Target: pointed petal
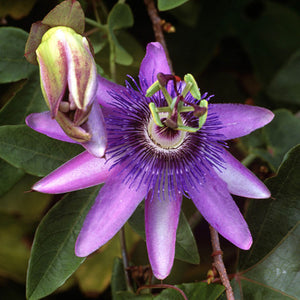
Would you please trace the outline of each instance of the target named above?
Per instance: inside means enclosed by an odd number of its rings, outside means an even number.
[[[92,137],[90,141],[81,144],[88,152],[97,157],[103,157],[105,153],[107,145],[107,137],[104,118],[99,104],[96,102],[94,102],[92,109],[87,122],[83,126],[84,129],[92,135]]]
[[[98,86],[97,91],[96,98],[99,104],[100,104],[104,107],[113,107],[112,103],[116,100],[108,93],[111,91],[115,93],[122,93],[126,92],[126,88],[122,86],[108,80],[98,75],[97,79],[98,81]]]
[[[65,51],[64,37],[59,31],[57,36],[51,36],[48,32],[44,36],[42,42],[36,50],[37,58],[39,64],[41,81],[41,88],[45,99],[47,103],[51,110],[52,116],[55,116],[58,109],[59,104],[62,99],[64,95],[67,84],[67,61]]]
[[[119,171],[119,165],[109,170],[111,166],[111,160],[106,160],[103,158],[98,158],[85,151],[69,161],[33,185],[32,189],[40,192],[52,194],[64,193],[97,185],[104,182],[109,177]]]
[[[52,138],[63,141],[73,143],[77,143],[68,136],[65,133],[55,119],[51,118],[50,111],[45,111],[47,112],[37,113],[33,113],[29,115],[26,119],[26,124],[34,130],[38,132],[46,135]]]
[[[240,104],[210,104],[208,110],[208,114],[213,114],[217,115],[223,127],[214,131],[216,133],[224,135],[224,140],[232,139],[246,135],[255,130],[266,125],[273,119],[274,115],[270,110],[260,107],[253,106]]]
[[[213,177],[207,173],[206,181],[203,185],[199,185],[197,190],[189,185],[187,192],[197,208],[210,225],[216,229],[219,233],[235,245],[240,248],[245,250],[249,249],[252,243],[252,238],[247,225],[243,217],[234,201],[228,191],[225,183],[219,179],[216,175]]]
[[[161,44],[157,42],[147,44],[146,54],[141,64],[139,74],[140,85],[143,92],[146,93],[147,89],[157,80],[157,73],[161,72],[165,74],[171,74],[170,67],[169,67],[165,52]]]
[[[219,170],[215,169],[218,176],[220,178],[227,184],[228,191],[233,194],[245,197],[260,199],[261,198],[270,198],[270,192],[264,184],[250,171],[244,166],[228,152],[224,150],[222,157],[225,162],[223,165],[225,167]]]
[[[65,34],[66,44],[65,49],[67,58],[68,70],[68,84],[69,90],[72,95],[72,98],[78,108],[83,109],[87,108],[95,98],[96,93],[97,89],[97,72],[95,63],[92,55],[89,49],[88,43],[85,37],[75,33],[71,34]]]
[[[138,205],[143,199],[146,193],[146,185],[141,185],[140,189],[131,188],[119,178],[117,179],[110,178],[101,190],[86,218],[75,245],[75,254],[80,257],[85,257],[99,248],[112,238],[121,228],[132,214]]]
[[[145,204],[145,220],[146,240],[149,259],[154,275],[157,279],[164,280],[169,274],[173,265],[175,250],[176,234],[179,218],[182,199],[182,195],[177,192],[176,196],[171,198],[167,197],[163,200],[160,199],[156,190],[153,196],[150,194],[147,198]]]

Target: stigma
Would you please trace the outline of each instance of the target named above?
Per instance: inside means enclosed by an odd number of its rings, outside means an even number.
[[[208,110],[208,104],[207,100],[201,98],[201,95],[197,84],[194,78],[191,74],[186,74],[184,77],[184,87],[180,93],[176,84],[180,81],[179,77],[169,74],[157,73],[157,80],[148,89],[146,93],[146,97],[150,97],[159,91],[161,91],[168,105],[164,107],[156,107],[155,103],[150,101],[149,106],[153,120],[158,127],[167,127],[173,130],[185,131],[186,132],[197,132],[206,122]],[[193,116],[198,119],[198,127],[185,126],[181,113],[193,112]],[[167,86],[169,81],[173,82],[173,88],[176,96],[172,98],[167,89]],[[199,100],[199,104],[191,103],[186,100],[186,96],[189,92],[195,99]],[[163,118],[160,115],[165,112],[167,116]]]

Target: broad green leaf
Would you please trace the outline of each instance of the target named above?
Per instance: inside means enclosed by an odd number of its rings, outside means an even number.
[[[53,207],[42,220],[36,232],[32,248],[27,277],[26,295],[29,300],[40,299],[50,294],[63,284],[73,273],[86,258],[76,257],[74,251],[75,243],[86,215],[93,203],[99,191],[99,186],[98,186],[68,194]]]
[[[37,0],[26,0],[28,1],[20,0],[9,1],[5,0],[1,0],[0,3],[0,17],[4,17],[8,15],[15,19],[20,19],[28,15],[34,5],[36,1]]]
[[[200,260],[198,250],[194,236],[190,227],[183,213],[181,213],[177,230],[176,240],[175,257],[177,259],[179,259],[189,263],[195,264],[199,264]],[[132,216],[129,220],[129,223],[136,232],[145,240],[145,235],[144,212],[144,203],[141,203],[136,210]]]
[[[132,26],[134,22],[133,15],[129,6],[129,5],[122,3],[117,3],[112,9],[109,14],[108,19],[108,25],[111,30],[116,30],[125,28],[130,27]]]
[[[175,286],[179,288],[185,293],[185,294],[189,300],[214,300],[218,299],[220,295],[224,292],[225,289],[224,286],[215,284],[209,284],[201,282],[199,283],[190,283],[178,285]],[[158,300],[182,300],[183,298],[181,294],[177,291],[173,289],[166,289],[158,296],[153,299]]]
[[[276,300],[287,299],[299,299],[300,293],[300,271],[299,273],[300,265],[299,255],[300,243],[300,223],[299,221],[284,238],[270,253],[254,266],[249,269],[238,274],[235,279],[239,284],[239,294],[242,295],[243,299],[251,300],[262,299],[272,299]]]
[[[108,36],[104,33],[97,32],[89,36],[89,39],[93,47],[94,53],[95,54],[99,53],[107,44],[108,40],[107,37]]]
[[[99,294],[103,292],[109,285],[111,281],[112,273],[114,262],[115,257],[121,257],[121,252],[119,235],[118,234],[113,237],[113,239],[106,244],[100,248],[99,252],[88,258],[80,267],[76,272],[75,275],[81,290],[86,294]],[[125,226],[126,238],[128,253],[140,238],[137,234]]]
[[[240,13],[240,18],[234,18],[235,23],[233,24],[238,36],[242,43],[246,52],[248,53],[258,78],[264,83],[268,83],[281,67],[300,46],[300,32],[294,29],[300,27],[300,17],[296,12],[281,4],[269,1],[264,1],[262,5],[262,12],[255,18],[246,18],[245,14],[246,6]]]
[[[250,250],[241,252],[240,255],[239,269],[243,270],[255,264],[273,250],[276,245],[281,241],[300,219],[300,187],[299,183],[300,173],[300,145],[292,149],[285,157],[284,161],[281,165],[277,176],[267,180],[266,183],[271,192],[272,198],[267,200],[252,200],[247,213],[247,222],[253,235],[254,243]]]
[[[112,299],[115,300],[117,299],[116,293],[119,291],[125,291],[127,290],[126,279],[125,280],[124,266],[121,258],[117,257],[115,257],[112,271],[111,284],[112,295]]]
[[[39,221],[46,208],[50,201],[51,195],[33,192],[29,193],[32,186],[38,179],[38,178],[29,175],[25,175],[22,179],[18,181],[16,185],[0,198],[0,212],[13,215],[17,215],[20,220],[30,222],[34,222]]]
[[[279,71],[275,76],[267,88],[267,94],[273,99],[283,104],[295,104],[300,105],[300,87],[299,83],[300,73],[300,48],[296,52],[289,60]]]
[[[36,65],[38,65],[37,57],[36,52],[37,49],[41,43],[43,35],[50,29],[50,26],[41,23],[41,22],[37,22],[32,24],[30,30],[28,38],[25,47],[25,53],[24,55],[29,63]]]
[[[31,113],[36,112],[40,112],[44,111],[48,109],[43,98],[42,93],[40,88],[39,75],[37,68],[36,67],[36,72],[34,72],[30,75],[28,80],[21,90],[1,109],[0,114],[0,125],[11,125],[24,124],[26,117]]]
[[[84,33],[85,20],[84,19],[84,13],[79,2],[71,0],[63,1],[47,14],[46,16],[42,21],[42,23],[51,27],[60,26],[65,26],[70,27],[80,34]]]
[[[111,32],[112,39],[114,43],[115,47],[116,63],[126,66],[128,66],[132,64],[133,62],[133,57],[121,46],[113,32]]]
[[[78,145],[66,143],[52,139],[33,130],[25,125],[9,125],[9,126],[0,126],[0,157],[17,168],[21,168],[27,173],[38,176],[44,176],[52,171],[56,168],[82,151],[82,147]]]
[[[128,65],[132,64],[133,60],[132,56],[122,47],[118,41],[114,31],[132,26],[134,21],[132,13],[130,7],[126,4],[121,3],[117,3],[110,12],[108,18],[108,25],[110,38],[113,43],[115,47],[116,63],[123,65]]]
[[[29,257],[30,253],[30,240],[27,239],[32,230],[31,225],[23,222],[15,216],[10,216],[0,212],[0,272],[1,276],[7,277],[19,282],[25,282],[26,276],[26,271]]]
[[[27,78],[30,74],[35,68],[35,66],[33,66],[26,61],[24,54],[25,45],[28,35],[26,32],[20,29],[11,27],[2,27],[0,30],[0,83],[5,83],[17,81],[24,78]]]
[[[1,159],[0,160],[0,171],[1,169],[0,176],[0,196],[1,196],[10,190],[12,186],[14,186],[22,177],[25,173],[24,171],[16,168],[9,164],[5,161]]]
[[[160,11],[164,11],[172,9],[177,7],[187,2],[189,0],[158,0],[158,8]]]
[[[250,133],[252,134],[242,139],[245,141],[249,148],[250,153],[252,153],[262,158],[269,163],[270,167],[275,171],[276,171],[280,164],[286,152],[296,145],[300,142],[300,119],[295,116],[289,111],[284,109],[274,111],[275,116],[271,123],[267,125],[258,132]]]

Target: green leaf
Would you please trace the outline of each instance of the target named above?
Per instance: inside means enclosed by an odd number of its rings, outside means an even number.
[[[37,68],[36,67],[36,72],[34,72],[30,75],[28,80],[22,89],[1,109],[0,114],[0,125],[11,125],[24,124],[26,117],[31,113],[36,112],[40,112],[44,111],[48,109],[43,98],[42,93],[40,88],[39,75]]]
[[[75,256],[74,249],[76,240],[81,228],[86,215],[94,201],[99,191],[99,186],[98,186],[69,194],[61,200],[49,211],[40,224],[37,230],[33,244],[28,270],[27,279],[26,295],[29,300],[40,299],[50,294],[63,284],[73,273],[86,258],[80,258]]]
[[[30,29],[29,36],[26,43],[25,48],[25,53],[24,55],[29,63],[36,65],[38,65],[36,51],[38,47],[41,43],[43,35],[50,29],[50,26],[41,23],[41,22],[37,22],[32,24]]]
[[[112,299],[115,300],[117,299],[116,293],[119,291],[126,291],[127,289],[126,281],[125,276],[123,263],[121,258],[117,257],[114,260],[113,268],[112,273],[111,281]]]
[[[288,103],[300,105],[300,87],[299,83],[300,73],[300,48],[296,52],[289,60],[279,71],[275,76],[267,88],[267,94],[273,99],[283,104]]]
[[[27,62],[24,56],[24,51],[25,45],[28,35],[26,32],[20,29],[11,27],[2,27],[0,30],[0,83],[5,83],[17,81],[24,78],[27,78],[30,74],[30,73],[36,68]]]
[[[280,168],[277,176],[272,178],[268,179],[266,183],[271,192],[272,198],[267,200],[252,200],[247,213],[247,222],[253,235],[254,243],[252,247],[249,251],[241,252],[239,265],[241,270],[252,266],[273,250],[276,246],[288,233],[300,219],[300,187],[299,183],[300,173],[300,145],[290,151],[286,156]]]
[[[175,258],[194,264],[198,264],[200,263],[200,259],[198,250],[196,242],[192,231],[184,214],[181,212],[177,231],[176,238]]]
[[[5,160],[0,159],[0,171],[1,169],[0,176],[0,196],[1,196],[10,190],[12,186],[14,186],[22,177],[25,173],[24,171],[16,168],[4,161]]]
[[[164,11],[172,9],[177,7],[187,2],[189,0],[158,0],[158,8],[160,11]]]
[[[199,264],[200,259],[196,242],[194,236],[186,218],[182,212],[181,212],[178,226],[177,231],[176,239],[175,258],[182,260],[189,263],[195,264]],[[144,212],[144,202],[138,206],[138,207],[134,213],[129,220],[129,223],[136,232],[145,240],[145,235]]]
[[[133,62],[133,57],[121,46],[116,37],[113,33],[111,33],[112,39],[113,42],[115,46],[116,62],[117,63],[122,65],[127,66],[131,65]]]
[[[240,288],[239,293],[243,295],[243,299],[272,299],[276,300],[287,299],[299,299],[300,293],[300,271],[299,273],[300,265],[299,255],[300,243],[300,222],[298,222],[277,246],[263,259],[258,263],[249,269],[238,274],[235,278],[239,284]]]
[[[21,169],[30,174],[38,176],[44,176],[52,171],[56,168],[82,151],[82,147],[79,145],[66,143],[52,139],[33,130],[25,125],[12,125],[8,126],[0,126],[0,157],[16,167]]]
[[[262,5],[262,13],[255,18],[245,18],[245,10],[248,7],[244,7],[240,14],[240,19],[234,18],[237,22],[233,25],[252,62],[255,71],[258,77],[262,82],[267,83],[272,79],[274,75],[289,58],[299,47],[300,36],[300,32],[294,29],[300,27],[300,17],[296,12],[281,4],[269,1],[264,1]]]
[[[129,5],[121,3],[117,3],[112,9],[109,14],[108,19],[108,25],[111,30],[117,30],[133,26],[134,21],[133,16],[133,15],[129,6]]]
[[[224,286],[215,284],[209,284],[201,282],[199,283],[190,283],[178,285],[174,285],[177,287],[181,289],[185,294],[189,300],[214,300],[218,299],[220,295],[224,292],[225,289]],[[155,300],[182,300],[183,298],[181,294],[177,291],[173,289],[165,289],[159,296],[155,297]]]
[[[85,261],[76,272],[75,275],[81,290],[86,294],[99,294],[103,292],[109,286],[111,279],[115,256],[121,256],[121,252],[119,236],[115,235],[109,242],[99,249],[99,251]],[[125,226],[127,247],[129,252],[138,239],[140,239],[136,233],[131,231],[132,235],[129,231],[130,227]]]
[[[132,26],[134,22],[133,16],[130,7],[126,4],[121,3],[117,3],[110,12],[108,18],[108,22],[109,34],[111,38],[111,42],[113,42],[115,47],[116,63],[123,65],[128,65],[132,64],[133,60],[132,56],[122,47],[118,41],[114,31]]]
[[[49,12],[46,16],[42,21],[42,23],[51,27],[60,26],[66,26],[74,29],[77,33],[82,34],[84,33],[84,28],[85,24],[84,13],[79,2],[71,0],[67,0],[62,2]]]
[[[263,140],[263,145],[260,147],[256,147],[250,150],[250,152],[256,155],[261,157],[268,162],[274,171],[278,168],[286,152],[298,143],[300,142],[300,119],[296,117],[288,110],[281,109],[274,111],[275,117],[270,124],[266,125],[261,131],[262,135],[261,136]],[[249,141],[250,136],[244,139]],[[257,146],[260,144],[257,142]]]

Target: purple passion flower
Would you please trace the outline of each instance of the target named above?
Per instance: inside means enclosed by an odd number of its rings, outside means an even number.
[[[145,96],[150,87],[155,87],[158,74],[171,74],[162,45],[158,43],[150,43],[140,68],[139,79],[140,87],[133,88],[128,82],[125,88],[98,76],[97,99],[102,106],[108,135],[108,143],[106,158],[98,158],[85,151],[66,163],[32,186],[34,190],[46,193],[63,193],[105,183],[87,216],[76,243],[75,252],[77,256],[84,257],[96,250],[108,241],[118,232],[135,210],[139,203],[145,198],[145,218],[146,240],[149,258],[154,274],[158,279],[165,279],[169,274],[174,261],[176,233],[183,195],[191,199],[206,220],[223,236],[241,249],[249,249],[252,243],[252,238],[246,223],[230,194],[253,198],[268,198],[270,193],[263,183],[228,152],[224,148],[224,141],[246,135],[270,122],[273,117],[272,112],[263,108],[237,104],[210,104],[194,116],[199,103],[189,92],[184,98],[181,96],[188,82],[166,82],[164,91],[157,89],[150,98]],[[28,117],[36,120],[34,129],[60,140],[70,141],[55,121],[47,114],[35,114]],[[171,114],[166,97],[184,100],[172,104]],[[199,130],[194,130],[200,122],[205,114],[205,121]],[[151,102],[155,109],[156,113],[150,111]],[[154,120],[158,115],[163,126],[157,124],[160,120]],[[206,103],[205,94],[200,103]],[[179,131],[179,125],[188,129]],[[181,113],[173,114],[176,109]]]

